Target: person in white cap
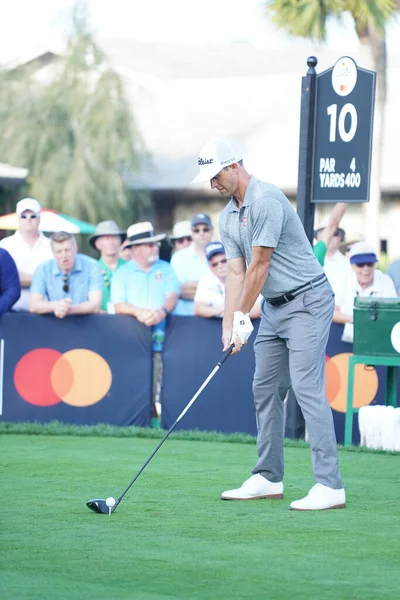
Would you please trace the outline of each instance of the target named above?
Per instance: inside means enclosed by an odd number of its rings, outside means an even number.
[[[176,222],[173,228],[172,235],[168,236],[173,245],[173,252],[176,252],[185,248],[186,248],[192,244],[192,237],[191,222],[188,220]]]
[[[348,342],[352,343],[354,338],[353,313],[354,297],[363,297],[392,298],[397,296],[395,287],[391,278],[376,268],[376,264],[378,260],[374,247],[366,241],[361,241],[354,244],[349,251],[349,259],[351,267],[351,271],[346,276],[342,278],[341,285],[337,291],[335,299],[335,308],[333,318],[333,322],[344,325],[344,329],[342,337],[342,341]]]
[[[194,299],[198,283],[201,277],[209,272],[205,250],[206,245],[211,241],[213,233],[213,228],[210,216],[205,213],[196,213],[191,220],[191,231],[193,243],[179,252],[175,252],[171,259],[171,265],[175,272],[181,285],[180,298],[175,310],[174,314],[182,316],[189,316],[194,315]]]
[[[264,298],[261,307],[261,320],[254,345],[256,366],[253,387],[258,429],[257,444],[258,459],[251,476],[241,487],[223,492],[222,500],[248,500],[262,498],[283,498],[283,479],[284,399],[291,384],[305,417],[312,457],[312,466],[316,483],[305,497],[290,504],[292,510],[319,510],[345,507],[345,493],[338,467],[338,454],[332,413],[326,398],[325,353],[334,307],[334,294],[306,236],[302,223],[287,198],[277,187],[251,176],[244,167],[242,155],[229,141],[217,138],[206,143],[200,151],[198,162],[200,171],[194,182],[209,181],[212,189],[216,189],[229,202],[220,215],[220,233],[228,261],[225,308],[222,326],[222,336],[224,351],[234,344],[233,354],[239,351],[254,330],[248,313],[261,292]]]
[[[225,287],[227,276],[227,262],[225,249],[222,243],[218,241],[213,241],[206,246],[205,251],[209,267],[209,272],[201,278],[198,284],[194,301],[194,309],[195,315],[207,318],[223,316],[225,303]],[[261,295],[250,312],[250,318],[255,319],[260,317],[260,309]]]
[[[39,231],[41,206],[37,200],[32,198],[25,198],[18,202],[16,206],[16,212],[18,219],[18,229],[14,234],[0,241],[0,247],[6,249],[15,261],[19,275],[21,287],[21,295],[18,301],[13,305],[12,310],[20,311],[23,310],[29,311],[29,289],[32,281],[32,277],[38,265],[53,258],[53,254],[50,240],[43,233]]]

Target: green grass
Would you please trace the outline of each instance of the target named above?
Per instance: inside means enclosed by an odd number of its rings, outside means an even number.
[[[219,499],[222,490],[242,484],[255,462],[255,440],[242,439],[244,443],[227,443],[229,436],[207,441],[174,437],[168,440],[132,488],[112,517],[89,512],[84,502],[92,498],[120,494],[155,447],[162,432],[148,432],[151,438],[146,439],[142,430],[129,429],[122,437],[113,437],[107,430],[88,433],[86,428],[68,429],[56,424],[44,435],[38,435],[40,428],[3,424],[1,442],[1,555],[0,596],[2,600],[15,599],[208,599],[357,600],[398,599],[400,595],[400,536],[399,455],[340,450],[340,466],[347,492],[348,506],[346,510],[300,513],[287,510],[291,501],[302,496],[313,485],[308,447],[302,444],[285,447],[285,500],[278,501],[224,502]],[[197,438],[207,439],[207,435],[198,433]]]

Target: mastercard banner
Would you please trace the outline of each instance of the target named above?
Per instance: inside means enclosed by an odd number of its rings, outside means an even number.
[[[151,330],[136,320],[122,315],[97,315],[70,317],[61,320],[51,316],[40,316],[27,313],[7,313],[0,318],[0,335],[3,352],[2,367],[2,402],[0,419],[4,421],[34,421],[43,422],[58,420],[65,423],[91,425],[99,423],[146,426],[150,422],[152,387],[152,349]]]

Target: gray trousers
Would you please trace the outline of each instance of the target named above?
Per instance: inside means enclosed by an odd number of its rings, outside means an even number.
[[[338,468],[338,454],[332,414],[326,398],[325,360],[326,346],[333,315],[334,295],[328,282],[325,283],[298,296],[287,304],[275,308],[265,301],[262,302],[260,327],[254,345],[256,364],[253,387],[258,432],[257,441],[258,461],[252,473],[259,473],[272,482],[279,482],[283,480],[284,468],[283,449],[284,427],[284,399],[291,382],[292,387],[305,419],[311,450],[313,472],[316,481],[331,488],[338,489],[343,486]]]

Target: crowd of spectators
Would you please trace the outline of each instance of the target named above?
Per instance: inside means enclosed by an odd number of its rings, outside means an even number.
[[[152,329],[153,353],[158,356],[162,350],[165,331],[166,317],[170,314],[186,316],[197,315],[206,318],[223,317],[227,271],[227,263],[224,245],[214,238],[214,227],[208,214],[196,213],[192,219],[175,223],[169,239],[173,251],[170,262],[159,259],[160,242],[166,238],[166,234],[156,234],[150,221],[135,223],[123,232],[113,220],[100,222],[88,242],[99,254],[98,260],[79,253],[75,236],[66,232],[56,232],[47,238],[40,230],[41,206],[36,199],[26,198],[17,203],[18,228],[14,234],[0,241],[0,314],[9,311],[29,311],[39,314],[52,314],[61,319],[74,315],[101,313],[129,315]],[[353,304],[355,296],[370,297],[400,297],[400,259],[395,260],[389,267],[387,276],[376,268],[378,257],[376,251],[367,241],[346,241],[345,232],[339,225],[347,206],[339,202],[333,209],[327,226],[316,230],[314,252],[324,269],[336,296],[336,304],[333,321],[344,325],[343,340],[352,341]],[[252,309],[250,316],[257,319],[260,314],[261,296]]]
[[[40,204],[36,199],[26,198],[18,202],[16,209],[18,228],[14,234],[0,240],[0,312],[27,310],[41,314],[52,313],[61,319],[70,314],[109,313],[128,314],[156,330],[154,348],[162,346],[162,324],[168,314],[210,317],[221,317],[223,312],[227,266],[224,246],[214,236],[214,227],[208,214],[198,212],[191,219],[175,223],[169,239],[172,249],[171,261],[160,260],[159,247],[166,234],[155,234],[153,226],[150,222],[135,223],[123,232],[113,220],[98,223],[95,233],[89,239],[89,243],[99,254],[98,260],[79,253],[75,237],[67,232],[57,232],[47,238],[40,230]],[[390,264],[387,276],[376,268],[378,257],[375,249],[365,240],[351,240],[346,242],[345,231],[339,226],[347,205],[339,202],[332,210],[327,226],[316,229],[314,252],[322,265],[336,295],[335,323],[352,323],[352,309],[354,296],[393,297],[400,294],[400,258]],[[252,309],[251,317],[258,318],[261,297]]]

